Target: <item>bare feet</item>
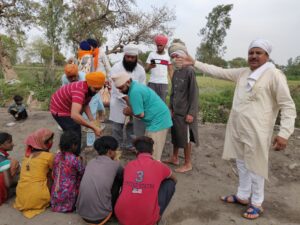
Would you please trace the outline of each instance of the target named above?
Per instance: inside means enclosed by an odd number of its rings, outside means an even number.
[[[177,167],[179,164],[179,160],[173,157],[172,157],[167,160],[163,160],[163,163],[176,165]]]
[[[175,169],[174,171],[178,173],[184,173],[192,170],[192,165],[190,164],[184,164],[184,165],[180,167]]]

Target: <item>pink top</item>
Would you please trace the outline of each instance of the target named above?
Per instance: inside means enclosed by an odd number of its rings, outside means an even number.
[[[58,89],[51,97],[50,108],[50,112],[55,115],[62,116],[69,116],[71,115],[71,111],[72,103],[78,103],[82,105],[84,105],[88,104],[91,98],[87,96],[88,92],[88,86],[86,81],[79,81],[77,82],[73,82],[69,84],[63,86]]]

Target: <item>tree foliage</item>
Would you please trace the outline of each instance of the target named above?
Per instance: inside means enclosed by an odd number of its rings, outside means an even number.
[[[221,59],[226,50],[226,46],[223,45],[225,37],[226,37],[227,31],[230,27],[231,23],[231,19],[229,13],[233,7],[232,3],[227,5],[219,5],[214,8],[213,9],[206,18],[207,20],[206,26],[200,30],[199,36],[203,37],[199,47],[197,49],[196,58],[201,61],[205,62],[220,65],[217,63],[225,63]]]
[[[39,20],[39,24],[45,29],[45,35],[50,48],[44,48],[44,54],[49,54],[51,60],[45,60],[43,61],[49,65],[49,72],[51,73],[51,77],[54,78],[55,76],[55,66],[58,62],[55,62],[59,56],[59,52],[58,50],[60,46],[63,35],[64,28],[65,22],[64,24],[65,10],[67,9],[67,5],[65,5],[63,0],[43,0],[43,2],[39,16],[40,22]],[[44,60],[45,58],[49,55],[44,55]]]
[[[287,76],[300,77],[300,56],[298,56],[294,58],[295,59],[291,58],[288,61],[288,63],[285,69],[285,72]]]
[[[96,39],[101,43],[109,39],[113,36],[115,38],[110,41],[114,44],[111,48],[106,50],[108,54],[122,51],[122,47],[130,42],[139,43],[151,43],[154,35],[160,33],[171,34],[171,29],[168,25],[168,23],[174,20],[175,16],[174,12],[165,6],[161,7],[152,7],[151,12],[142,12],[136,8],[135,1],[133,0],[72,0],[72,4],[70,4],[70,10],[67,21],[67,39],[74,47],[76,49],[79,42],[87,38],[92,37]]]
[[[64,28],[64,21],[65,11],[67,7],[68,6],[64,4],[63,0],[44,0],[41,9],[39,16],[39,25],[43,27],[45,30],[45,35],[50,46],[55,46],[59,47],[61,40]]]
[[[29,63],[38,62],[45,65],[49,65],[52,59],[52,48],[44,39],[40,38],[36,38],[33,42],[30,43],[26,49],[24,57],[25,58],[27,62],[23,62],[25,63]],[[61,66],[65,64],[65,58],[60,52],[58,48],[56,48],[54,60],[55,64]]]
[[[39,7],[39,3],[31,0],[0,0],[0,27],[13,38],[17,38],[18,39],[24,35],[24,28],[35,22]],[[2,38],[0,38],[0,64],[6,81],[15,79],[19,79],[16,73],[12,67],[10,59],[10,54],[6,50]]]
[[[228,62],[230,68],[236,68],[247,67],[248,65],[248,63],[246,59],[241,57],[237,57],[229,61]]]
[[[0,38],[3,44],[3,46],[7,53],[9,57],[12,64],[12,65],[16,64],[17,60],[18,47],[19,47],[17,42],[12,38],[6,35],[1,35],[0,33]],[[1,64],[0,66],[1,68]]]

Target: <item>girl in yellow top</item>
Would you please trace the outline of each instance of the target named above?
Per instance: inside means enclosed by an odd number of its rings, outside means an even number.
[[[31,218],[41,213],[49,206],[50,202],[50,193],[48,185],[48,178],[51,173],[53,162],[54,155],[48,151],[52,146],[54,133],[47,129],[39,129],[33,133],[28,136],[25,142],[27,146],[25,156],[22,162],[20,177],[17,187],[16,194],[16,199],[14,207],[22,212],[25,217]]]

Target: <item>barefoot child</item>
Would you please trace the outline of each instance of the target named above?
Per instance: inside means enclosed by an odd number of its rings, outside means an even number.
[[[9,133],[4,132],[0,132],[0,205],[6,201],[10,194],[8,194],[12,192],[15,190],[13,190],[17,183],[19,171],[19,162],[16,160],[10,157],[8,151],[12,151],[14,146],[13,142],[12,137]]]
[[[74,211],[76,201],[78,194],[80,182],[84,172],[84,166],[80,158],[76,157],[75,153],[77,148],[80,143],[80,139],[74,131],[65,131],[61,136],[59,146],[60,152],[56,154],[54,161],[53,168],[53,183],[51,191],[51,203],[52,211],[57,212],[70,212]]]
[[[27,146],[26,152],[22,162],[20,177],[17,187],[16,196],[14,207],[22,212],[25,217],[31,218],[43,212],[49,206],[50,202],[50,193],[48,185],[48,178],[52,168],[54,155],[48,151],[52,146],[54,133],[48,129],[42,128],[29,135],[26,140],[25,143]]]

